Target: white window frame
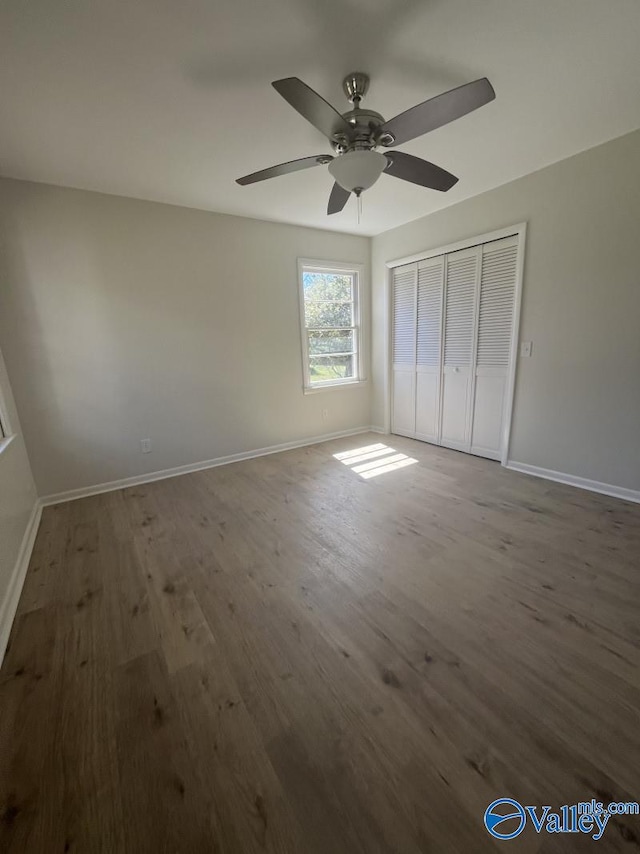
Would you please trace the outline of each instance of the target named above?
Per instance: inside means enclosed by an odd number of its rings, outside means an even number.
[[[15,437],[15,433],[12,428],[8,414],[8,409],[5,397],[3,393],[1,382],[0,383],[0,455],[6,449]]]
[[[364,271],[364,264],[298,258],[298,284],[300,315],[300,324],[303,376],[303,389],[305,394],[363,385],[366,381],[364,374],[364,357],[362,295]],[[354,276],[354,332],[356,377],[312,383],[310,373],[307,329],[306,325],[303,274],[308,272],[343,273]]]

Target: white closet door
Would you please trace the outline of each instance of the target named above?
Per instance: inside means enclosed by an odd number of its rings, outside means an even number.
[[[475,247],[446,255],[445,276],[444,355],[443,360],[441,414],[441,444],[460,450],[469,450],[471,433],[471,408],[477,296],[481,247]]]
[[[510,238],[485,244],[482,248],[479,312],[475,376],[475,392],[473,409],[471,451],[476,454],[500,460],[503,441],[505,404],[513,334],[513,320],[517,262],[517,237]]]
[[[410,264],[393,269],[392,284],[392,348],[393,370],[392,411],[392,432],[412,437],[415,436],[416,416],[415,402],[416,382],[416,298],[417,264]]]
[[[417,438],[432,442],[439,443],[441,355],[443,295],[444,291],[444,255],[436,258],[426,260],[418,263],[417,284],[417,334],[416,357],[416,416],[415,433]]]

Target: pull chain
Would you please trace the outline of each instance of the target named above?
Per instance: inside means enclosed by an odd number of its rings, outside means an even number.
[[[362,195],[358,193],[357,200],[357,220],[358,226],[361,222],[362,212]]]

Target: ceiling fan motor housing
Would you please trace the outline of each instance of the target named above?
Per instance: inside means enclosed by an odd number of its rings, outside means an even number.
[[[381,144],[379,130],[385,120],[379,114],[371,110],[363,110],[356,108],[343,114],[343,118],[348,122],[352,129],[348,135],[338,134],[331,142],[332,147],[338,155],[352,150],[370,150]]]
[[[339,155],[348,151],[361,150],[370,150],[380,145],[387,146],[393,144],[394,139],[391,134],[379,132],[385,121],[381,114],[371,109],[364,109],[360,107],[360,102],[367,92],[369,87],[369,76],[361,72],[353,72],[345,77],[343,81],[343,90],[348,99],[353,105],[352,109],[342,114],[343,119],[352,127],[352,132],[348,135],[340,133],[335,135],[331,142],[334,151]]]

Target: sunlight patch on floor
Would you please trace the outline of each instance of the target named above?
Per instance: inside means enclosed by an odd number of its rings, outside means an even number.
[[[387,446],[381,443],[377,443],[352,450],[339,453],[333,455],[336,460],[345,461],[353,457],[361,456],[363,454],[383,450],[391,451],[393,449],[388,449]]]
[[[377,443],[349,451],[333,454],[334,458],[338,460],[365,479],[369,479],[379,475],[400,469],[418,462],[419,461],[404,454],[398,452],[382,443]]]

